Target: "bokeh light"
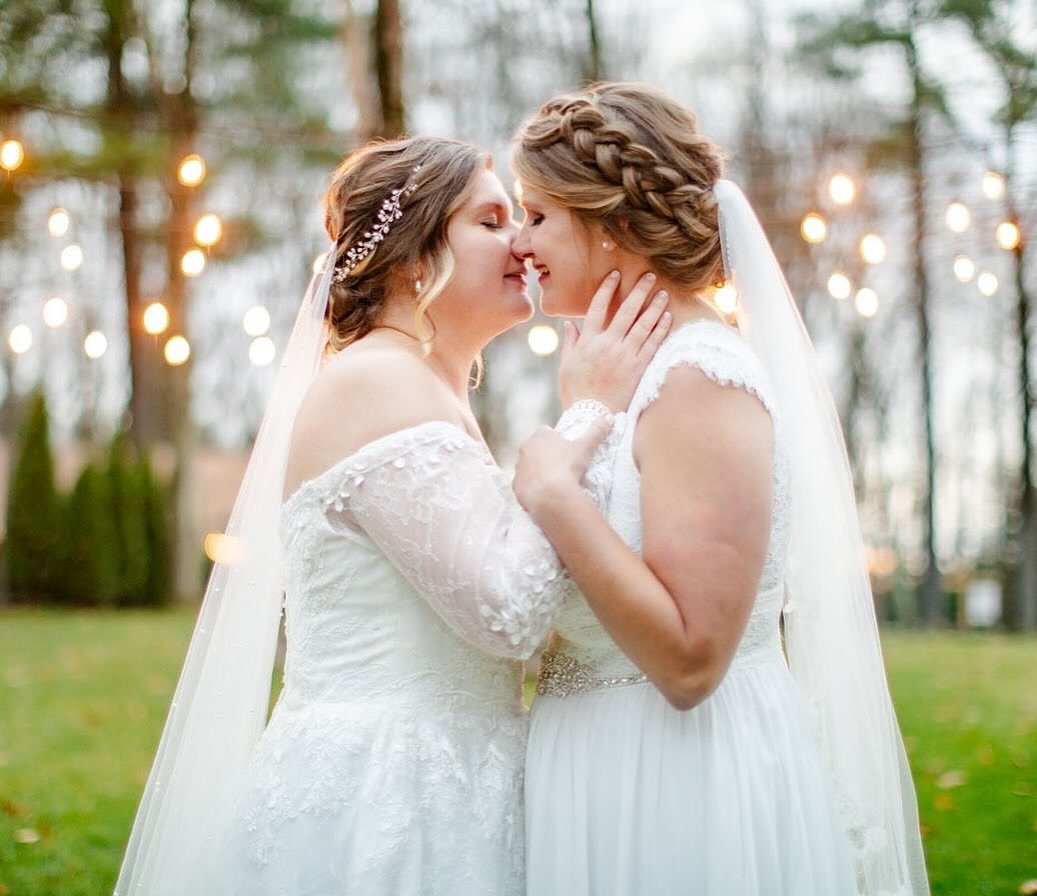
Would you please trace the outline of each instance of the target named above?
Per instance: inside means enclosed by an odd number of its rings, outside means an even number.
[[[991,297],[998,291],[999,282],[996,275],[988,271],[981,272],[977,279],[977,287],[982,294],[987,297]]]
[[[849,297],[852,291],[852,286],[848,277],[843,272],[834,272],[828,280],[827,287],[829,292],[832,297],[838,300],[844,300]]]
[[[967,206],[958,201],[950,203],[947,207],[945,214],[945,220],[948,227],[953,233],[964,233],[971,226],[971,214]]]
[[[62,297],[52,297],[43,305],[42,316],[44,321],[47,326],[54,328],[61,326],[66,322],[68,314],[68,306]]]
[[[851,204],[854,200],[856,196],[856,186],[852,178],[848,175],[844,173],[836,173],[830,180],[828,186],[828,193],[833,202],[839,205],[845,206]]]
[[[970,281],[975,274],[975,265],[971,258],[965,255],[959,255],[954,258],[953,265],[954,275],[959,282],[966,283]]]
[[[165,345],[164,350],[164,356],[167,363],[171,366],[179,366],[185,364],[190,357],[190,345],[185,337],[177,335],[170,338]]]
[[[81,247],[75,243],[71,243],[63,248],[61,253],[60,260],[61,265],[65,270],[72,271],[78,270],[83,261],[83,252]]]
[[[157,335],[162,333],[169,327],[170,317],[167,308],[160,302],[152,302],[146,308],[143,314],[143,325],[146,332],[153,335]]]
[[[886,247],[884,242],[881,237],[873,233],[869,233],[864,236],[860,242],[859,251],[862,258],[866,263],[874,265],[879,264],[885,260],[886,254]]]
[[[202,216],[196,223],[194,229],[194,239],[201,246],[206,247],[210,247],[220,240],[222,233],[222,222],[218,216],[210,213]]]
[[[272,340],[266,336],[259,336],[252,341],[249,348],[249,354],[250,362],[255,366],[260,367],[269,365],[274,359],[276,355],[276,348]]]
[[[527,338],[529,348],[534,354],[545,357],[551,355],[558,349],[559,339],[557,331],[553,326],[541,324],[530,328]]]
[[[20,167],[24,160],[24,148],[18,140],[10,139],[0,143],[0,166],[9,172],[13,171]]]
[[[989,171],[982,176],[982,189],[984,194],[988,199],[995,200],[1003,198],[1005,194],[1005,184],[1003,176],[997,172]]]
[[[95,330],[88,333],[84,340],[84,350],[86,354],[90,359],[95,360],[103,356],[107,349],[107,340],[103,333]]]
[[[17,354],[22,354],[26,352],[31,348],[33,341],[33,335],[31,329],[23,323],[16,326],[9,332],[8,343],[12,351]]]
[[[202,273],[206,265],[206,258],[204,253],[201,249],[195,248],[186,252],[182,258],[181,263],[181,268],[184,274],[189,277],[197,276]]]
[[[249,336],[256,337],[263,336],[268,332],[271,321],[270,314],[264,306],[258,305],[250,308],[245,314],[243,320],[243,326],[244,330]]]
[[[51,236],[58,237],[64,236],[67,232],[71,223],[69,214],[65,209],[58,207],[52,210],[48,218],[48,231]]]
[[[717,308],[723,314],[733,314],[737,308],[737,292],[734,286],[730,283],[726,283],[717,289],[714,294],[714,301]]]
[[[859,289],[855,297],[855,305],[856,309],[861,316],[869,319],[875,316],[878,310],[879,302],[877,293],[869,287]]]
[[[804,239],[809,243],[816,244],[824,241],[827,235],[827,224],[824,218],[819,214],[811,212],[807,214],[803,219],[801,223],[801,233]]]
[[[206,175],[206,166],[204,161],[198,154],[191,154],[182,159],[178,167],[178,178],[181,184],[190,187],[195,187],[202,183]]]
[[[998,244],[1003,250],[1010,251],[1016,249],[1019,245],[1021,238],[1021,234],[1017,225],[1011,221],[1004,221],[997,226],[995,233],[995,237]]]

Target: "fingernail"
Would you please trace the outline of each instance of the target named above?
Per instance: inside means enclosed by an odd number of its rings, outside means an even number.
[[[667,290],[660,290],[657,294],[655,298],[655,303],[660,304],[665,303],[669,298]]]
[[[649,282],[653,282],[656,280],[656,276],[653,272],[649,272],[644,275],[646,280]]]
[[[614,280],[619,278],[620,274],[617,270],[613,270],[608,274],[608,278]]]
[[[668,323],[671,319],[672,316],[670,312],[666,311],[661,315],[661,320]]]

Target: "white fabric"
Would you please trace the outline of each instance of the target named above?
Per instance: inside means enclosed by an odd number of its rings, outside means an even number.
[[[523,892],[522,772],[527,720],[521,703],[521,663],[543,640],[563,592],[561,571],[554,551],[514,500],[509,483],[482,445],[449,423],[430,422],[375,440],[299,489],[285,504],[281,523],[285,551],[287,659],[283,691],[248,771],[246,789],[222,851],[221,893],[251,896],[266,894],[515,894]]]
[[[198,877],[213,859],[212,849],[231,812],[250,754],[266,720],[281,604],[281,555],[278,543],[278,518],[291,429],[300,403],[318,368],[325,343],[324,315],[333,267],[329,249],[321,273],[314,274],[303,299],[227,528],[228,559],[214,567],[145,790],[137,813],[115,890],[116,895],[176,896],[208,892]]]
[[[336,893],[510,894],[522,891],[521,771],[526,727],[520,700],[520,664],[542,641],[561,596],[561,570],[553,550],[522,510],[484,447],[448,423],[427,423],[372,442],[298,490],[282,508],[282,490],[292,423],[322,358],[326,335],[324,317],[333,267],[329,255],[305,294],[227,530],[227,557],[213,571],[116,886],[115,894],[161,896],[191,894]],[[265,732],[283,588],[286,588],[287,666],[283,693]],[[558,422],[563,433],[588,419],[574,412]]]
[[[753,393],[771,414],[775,429],[771,538],[759,592],[734,659],[720,687],[705,701],[685,714],[672,708],[649,682],[561,697],[538,697],[533,705],[526,774],[528,894],[565,893],[569,896],[763,896],[828,896],[854,893],[850,858],[809,716],[782,656],[779,632],[783,572],[789,529],[789,461],[783,424],[764,371],[743,339],[722,324],[700,320],[671,333],[649,366],[624,418],[617,422],[618,446],[611,456],[594,460],[607,466],[612,483],[607,520],[633,551],[641,550],[640,477],[633,456],[633,437],[639,415],[657,396],[668,372],[678,365],[692,365],[720,384]],[[638,671],[599,624],[582,595],[573,588],[559,614],[552,649],[577,660],[600,679],[634,674]]]
[[[786,574],[788,601],[784,613],[786,646],[791,672],[807,698],[853,850],[859,892],[868,896],[921,896],[929,893],[912,780],[886,681],[871,590],[849,466],[837,413],[808,335],[768,241],[746,198],[735,184],[722,180],[713,188],[719,207],[725,268],[738,293],[738,325],[766,369],[785,419],[791,460],[791,490],[794,500],[790,522],[790,551]]]

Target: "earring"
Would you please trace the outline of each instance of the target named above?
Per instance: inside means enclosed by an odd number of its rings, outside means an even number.
[[[420,293],[423,287],[423,283],[420,278],[416,279],[414,284],[416,293]]]
[[[601,246],[604,250],[608,251],[612,249],[613,245],[611,241],[607,240],[602,240]]]

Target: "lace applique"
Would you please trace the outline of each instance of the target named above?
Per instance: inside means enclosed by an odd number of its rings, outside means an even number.
[[[626,412],[612,413],[605,404],[597,400],[583,399],[574,403],[562,414],[554,429],[568,440],[575,440],[585,433],[593,422],[602,416],[608,418],[609,432],[596,449],[582,483],[584,490],[600,510],[607,506],[611,488],[612,478],[611,467],[627,417]]]
[[[486,448],[450,423],[432,421],[374,441],[300,489],[317,497],[329,522],[345,534],[366,536],[381,550],[456,633],[481,649],[498,656],[525,658],[534,652],[546,636],[562,596],[562,568],[550,543],[516,502],[508,479],[494,464]]]

